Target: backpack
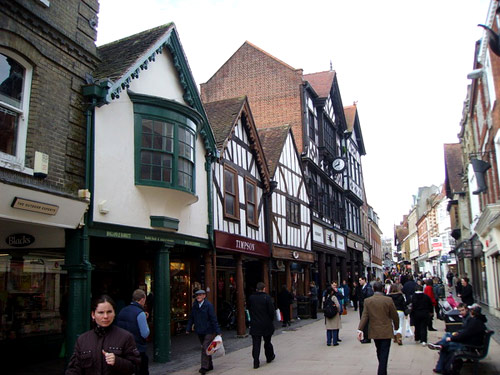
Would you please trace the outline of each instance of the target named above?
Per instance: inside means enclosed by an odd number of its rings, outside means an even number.
[[[338,313],[338,309],[334,302],[332,300],[330,296],[327,296],[325,301],[324,308],[324,315],[325,317],[330,319],[335,317]]]

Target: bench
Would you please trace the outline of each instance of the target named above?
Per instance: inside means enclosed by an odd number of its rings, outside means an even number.
[[[491,330],[487,330],[484,335],[483,344],[480,346],[475,346],[467,345],[464,350],[457,351],[454,355],[455,359],[469,360],[474,363],[474,367],[473,372],[474,375],[478,375],[478,369],[479,361],[483,359],[487,356],[491,337],[495,332]]]

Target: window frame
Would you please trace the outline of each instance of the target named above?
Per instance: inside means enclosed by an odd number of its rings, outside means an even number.
[[[134,105],[134,134],[135,150],[134,154],[135,162],[135,185],[141,185],[168,188],[187,192],[196,195],[196,155],[197,133],[198,126],[202,124],[202,119],[200,115],[192,109],[174,101],[151,96],[133,93],[129,91],[128,94]],[[169,152],[157,149],[157,152],[162,152],[172,154],[171,182],[167,182],[142,178],[141,170],[142,164],[141,155],[143,150],[148,148],[142,146],[142,133],[143,120],[150,120],[168,123],[173,125],[173,152]],[[192,161],[181,155],[179,151],[180,145],[179,133],[180,129],[186,130],[191,134],[193,142],[192,147]],[[181,159],[188,160],[192,164],[191,187],[186,187],[180,183],[179,173],[183,173],[179,167]]]
[[[18,115],[18,119],[16,141],[15,152],[14,154],[10,154],[0,151],[0,167],[14,170],[28,174],[33,175],[33,169],[25,167],[25,164],[29,114],[33,73],[33,66],[24,58],[15,52],[2,47],[0,47],[0,53],[15,60],[16,62],[24,67],[25,71],[23,79],[23,86],[21,104],[20,109],[14,106],[4,102],[0,102],[0,106],[5,108],[6,110],[14,112]]]
[[[298,227],[300,227],[301,205],[300,203],[292,199],[287,197],[286,200],[286,216],[287,224],[291,226]],[[293,206],[294,210],[291,210]]]
[[[257,227],[259,226],[258,221],[259,217],[257,197],[257,182],[249,177],[245,177],[245,201],[246,215],[246,219],[247,225]],[[247,184],[249,184],[253,186],[254,192],[253,196],[254,202],[250,202],[248,194]],[[249,205],[253,205],[254,207],[254,220],[249,220],[248,213],[248,209]]]
[[[240,217],[239,210],[240,212],[239,203],[238,174],[236,170],[228,165],[224,165],[223,170],[223,193],[224,191],[223,200],[223,209],[224,217],[230,219],[239,221]],[[235,214],[228,213],[226,207],[226,193],[234,197]],[[225,176],[226,172],[232,173],[234,178],[233,183],[234,193],[228,192],[226,188],[226,180]]]

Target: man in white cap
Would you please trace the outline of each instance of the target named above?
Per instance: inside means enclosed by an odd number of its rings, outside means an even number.
[[[206,350],[216,335],[220,335],[221,331],[217,321],[217,319],[213,305],[205,299],[206,297],[206,292],[201,289],[195,292],[195,298],[187,325],[186,330],[187,335],[191,330],[194,323],[194,332],[198,335],[201,345],[201,367],[199,371],[202,375],[213,369],[212,357],[206,354]]]

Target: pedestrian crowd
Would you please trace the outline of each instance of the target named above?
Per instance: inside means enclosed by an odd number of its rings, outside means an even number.
[[[468,345],[481,345],[486,331],[486,318],[481,313],[481,307],[474,303],[473,289],[467,277],[460,278],[451,272],[446,275],[448,294],[442,280],[429,274],[393,273],[385,273],[384,281],[377,279],[369,281],[363,275],[352,281],[343,280],[341,286],[334,280],[321,292],[314,281],[310,282],[308,294],[311,319],[318,319],[318,309],[322,308],[326,334],[326,345],[336,347],[341,341],[342,315],[347,314],[348,306],[359,312],[359,322],[357,336],[362,345],[374,341],[378,360],[377,375],[386,375],[391,342],[403,346],[403,339],[411,337],[421,345],[440,352],[434,373],[455,375],[460,373],[461,363],[454,355]],[[150,333],[147,321],[149,314],[145,311],[146,295],[142,289],[133,291],[131,303],[116,314],[116,306],[111,297],[104,295],[94,301],[91,313],[93,328],[78,338],[65,374],[131,374],[148,375],[147,339]],[[271,341],[278,313],[283,327],[289,327],[291,320],[291,308],[294,297],[284,284],[277,296],[276,307],[263,282],[258,282],[254,293],[248,298],[247,307],[252,343],[253,369],[260,368],[261,345],[264,341],[264,354],[268,364],[277,358]],[[193,330],[199,338],[201,353],[201,365],[199,372],[204,374],[214,369],[212,354],[215,344],[223,340],[214,307],[206,298],[206,292],[200,289],[195,291],[194,298],[186,328],[186,335]],[[436,331],[433,324],[435,317],[446,321],[446,315],[459,317],[462,323],[458,328],[448,332],[436,343],[428,343],[428,331]],[[452,287],[462,302],[457,302],[453,296]]]

